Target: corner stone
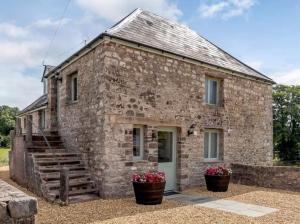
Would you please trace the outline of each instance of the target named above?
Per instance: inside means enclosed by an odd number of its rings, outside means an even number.
[[[14,218],[19,218],[30,217],[36,214],[37,214],[37,201],[35,198],[31,197],[24,197],[20,198],[16,198],[8,202],[8,209],[11,217]]]

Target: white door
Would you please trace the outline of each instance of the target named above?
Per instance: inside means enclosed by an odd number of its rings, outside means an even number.
[[[159,128],[158,133],[158,170],[164,172],[166,176],[166,184],[165,191],[176,190],[176,129],[174,128]]]

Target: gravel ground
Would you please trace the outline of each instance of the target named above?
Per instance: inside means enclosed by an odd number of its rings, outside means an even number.
[[[94,224],[138,224],[145,223],[154,224],[177,223],[175,224],[188,223],[201,223],[235,223],[239,224],[244,223],[277,223],[300,224],[300,193],[285,191],[272,190],[264,188],[251,187],[240,185],[230,185],[228,193],[214,193],[208,192],[203,188],[195,188],[184,192],[190,194],[198,194],[210,196],[217,198],[222,198],[271,207],[279,209],[280,211],[258,218],[251,218],[193,205],[185,205],[170,201],[165,200],[162,205],[154,206],[141,206],[135,204],[134,199],[130,198],[114,200],[100,200],[76,204],[65,207],[61,207],[47,202],[38,197],[39,209],[36,219],[38,224],[79,224],[83,223]],[[0,178],[17,187],[30,195],[34,195],[26,190],[17,185],[9,179],[7,168],[0,168]]]

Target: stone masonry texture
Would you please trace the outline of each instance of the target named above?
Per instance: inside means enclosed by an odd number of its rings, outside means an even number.
[[[272,85],[238,76],[207,68],[181,60],[123,45],[105,38],[104,41],[94,49],[62,69],[59,73],[62,81],[58,81],[59,95],[59,116],[55,117],[57,109],[53,88],[53,82],[49,82],[48,110],[50,120],[58,119],[58,129],[69,151],[79,151],[86,154],[92,172],[102,197],[117,197],[132,194],[131,175],[136,169],[157,169],[158,146],[157,141],[157,131],[159,127],[172,127],[177,129],[177,187],[179,191],[189,187],[204,184],[203,174],[206,167],[212,165],[237,163],[255,165],[272,165]],[[208,163],[204,161],[204,129],[217,129],[221,131],[220,152],[220,161],[216,163]],[[220,105],[216,107],[206,105],[204,100],[206,76],[220,80]],[[132,148],[132,133],[133,125],[144,125],[144,157],[142,161],[133,161]],[[69,97],[70,86],[69,77],[76,73],[78,77],[78,88],[79,96],[77,102],[70,102]],[[195,126],[194,135],[187,135],[187,131],[193,123]]]
[[[35,224],[35,216],[37,213],[37,201],[35,198],[28,196],[21,191],[3,181],[0,180],[0,224]]]
[[[232,176],[232,182],[247,185],[254,185],[264,187],[281,189],[285,190],[300,191],[300,167],[266,166],[259,166],[239,164],[232,164],[233,175]]]

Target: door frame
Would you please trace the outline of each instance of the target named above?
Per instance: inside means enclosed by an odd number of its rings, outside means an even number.
[[[162,126],[164,127],[159,127],[157,128],[157,132],[161,131],[165,131],[172,132],[173,134],[172,138],[173,142],[172,149],[172,161],[174,168],[173,166],[174,178],[174,189],[171,189],[175,191],[178,189],[177,183],[178,185],[177,176],[177,139],[178,131],[176,127],[172,127]],[[159,166],[159,161],[158,163],[158,168]],[[157,155],[158,157],[158,154]]]

